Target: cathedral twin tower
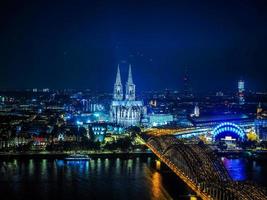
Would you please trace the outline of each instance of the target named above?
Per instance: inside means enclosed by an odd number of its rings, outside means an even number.
[[[136,100],[135,99],[135,84],[133,82],[132,76],[131,65],[129,65],[128,78],[127,82],[126,83],[126,89],[125,100],[132,101]],[[118,64],[116,80],[114,86],[114,92],[113,99],[116,100],[120,101],[123,100],[123,88],[121,80],[120,69]]]
[[[125,98],[124,97],[119,65],[118,66],[116,80],[114,86],[113,97],[113,101],[111,102],[110,111],[110,115],[111,121],[122,126],[126,127],[131,126],[135,126],[140,124],[141,120],[146,114],[146,108],[143,104],[143,101],[140,101],[136,100],[135,93],[135,85],[133,82],[132,76],[131,65],[129,65],[128,78],[128,79],[126,83],[126,87]]]

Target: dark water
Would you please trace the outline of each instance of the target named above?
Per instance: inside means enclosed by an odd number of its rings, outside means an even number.
[[[24,200],[31,199],[121,199],[170,199],[174,198],[185,199],[190,199],[185,197],[190,193],[186,186],[169,170],[164,168],[158,172],[155,160],[151,158],[143,159],[139,158],[133,159],[98,159],[87,161],[73,162],[67,162],[60,160],[48,160],[44,159],[40,160],[14,160],[1,162],[0,187],[0,194],[5,194],[6,199],[20,199]]]
[[[72,162],[67,162],[60,160],[43,159],[13,160],[0,161],[0,200],[11,199],[19,199],[23,200],[34,199],[38,200],[47,199],[72,199],[76,200],[83,199],[124,199],[130,200],[135,199],[191,199],[188,196],[191,192],[178,177],[175,176],[170,170],[163,166],[158,170],[159,166],[153,158],[148,158],[120,159],[97,159],[88,161]],[[267,164],[263,162],[255,162],[242,159],[225,159],[223,161],[233,177],[238,180],[254,180],[263,186],[267,186],[267,182],[265,178],[267,174]]]
[[[234,180],[243,181],[247,180],[252,181],[265,188],[267,188],[267,158],[266,160],[256,161],[245,159],[244,158],[232,159],[222,158],[222,160],[225,166]]]

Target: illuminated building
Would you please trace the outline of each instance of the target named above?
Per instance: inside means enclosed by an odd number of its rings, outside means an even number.
[[[46,92],[50,92],[50,89],[48,88],[43,88],[43,90],[41,91]]]
[[[245,82],[243,80],[239,80],[238,83],[238,95],[239,105],[243,105],[245,102],[244,94],[245,90]]]
[[[215,129],[213,131],[213,136],[215,140],[244,140],[245,138],[245,134],[244,130],[237,125],[233,123],[228,122],[224,122],[215,127]]]
[[[200,110],[198,104],[196,104],[194,110],[194,115],[195,117],[199,117],[200,113]]]
[[[90,106],[90,111],[93,112],[100,112],[104,111],[105,107],[104,109],[104,105],[97,103],[91,103]]]
[[[119,101],[123,100],[123,87],[121,82],[120,69],[118,64],[117,73],[116,80],[114,86],[113,99],[117,101]]]
[[[198,118],[200,115],[200,110],[198,104],[196,103],[192,114],[190,116],[191,118],[195,117],[193,118]]]
[[[89,110],[89,101],[87,99],[83,99],[81,100],[82,110],[84,112],[88,112]]]
[[[92,113],[83,113],[79,115],[76,115],[72,117],[76,122],[77,125],[81,125],[90,123],[99,122],[103,123],[104,122],[108,122],[109,120],[109,115],[103,112],[96,112]]]
[[[157,107],[157,100],[151,100],[149,103],[150,106],[153,107]]]
[[[111,121],[125,127],[129,126],[138,125],[139,125],[143,116],[146,115],[146,108],[143,104],[143,101],[139,101],[135,99],[135,85],[133,82],[131,67],[131,65],[129,65],[128,79],[126,83],[126,85],[125,100],[123,97],[123,89],[121,81],[120,70],[119,66],[118,65],[116,80],[114,86],[113,101],[111,102],[110,111],[110,117]]]
[[[258,137],[261,141],[267,141],[267,119],[265,119],[259,118],[261,119],[256,119],[255,122],[255,127],[256,133]]]
[[[173,121],[174,119],[173,120],[173,115],[169,114],[153,114],[146,116],[148,117],[149,125],[152,126],[156,126],[165,125]]]
[[[113,137],[116,136],[122,135],[124,133],[124,129],[123,128],[118,126],[111,123],[93,123],[89,124],[89,137],[91,137],[95,140],[93,141],[98,141],[102,142],[106,138],[107,134],[110,136],[112,135]],[[93,137],[92,135],[93,133]]]
[[[105,136],[107,131],[107,125],[105,124],[90,124],[90,128],[89,126],[90,131],[94,134],[94,141],[100,141],[100,142],[104,141]]]
[[[189,119],[195,127],[199,128],[200,127],[213,127],[218,125],[224,122],[228,122],[233,123],[239,125],[243,127],[246,126],[246,127],[253,126],[254,124],[254,118],[248,116],[244,114],[225,114],[223,115],[203,115],[197,118],[196,117],[192,117]]]
[[[256,115],[257,113],[257,118],[261,118],[261,114],[263,110],[261,106],[261,103],[259,103],[257,107],[257,111]]]
[[[225,94],[221,91],[217,91],[219,92],[216,92],[216,96],[219,97],[223,97],[224,95]]]
[[[263,109],[261,105],[261,103],[259,103],[257,107],[257,111],[256,115],[257,117],[255,121],[255,127],[256,133],[258,137],[261,141],[267,141],[267,120],[266,113]]]

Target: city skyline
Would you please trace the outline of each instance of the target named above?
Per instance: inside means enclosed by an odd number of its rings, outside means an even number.
[[[136,93],[138,95],[149,92],[156,92],[156,91],[160,92],[167,91],[177,93],[181,95],[191,95],[198,94],[198,95],[219,93],[224,94],[233,94],[238,93],[238,86],[240,81],[244,82],[246,88],[243,92],[256,93],[266,93],[267,90],[253,90],[253,88],[247,88],[247,84],[246,80],[242,77],[233,81],[234,80],[226,80],[232,83],[231,88],[217,88],[213,87],[206,90],[197,90],[192,83],[191,76],[187,72],[187,66],[186,71],[181,78],[179,87],[174,86],[158,88],[152,88],[140,91]],[[102,90],[97,87],[93,88],[88,86],[84,87],[81,86],[68,88],[66,87],[59,88],[57,87],[43,87],[41,86],[37,87],[35,85],[31,87],[13,87],[15,88],[10,87],[2,88],[0,86],[0,91],[25,91],[42,92],[40,91],[47,92],[52,91],[69,90],[86,91],[90,91],[94,93],[112,93],[112,87],[108,87],[107,89]],[[125,62],[116,66],[119,67],[122,75],[121,81],[127,83],[127,79],[125,77],[129,75],[126,68],[128,66],[132,66],[132,64],[128,64]],[[127,87],[124,84],[121,88]],[[120,67],[125,65],[126,67]],[[111,77],[106,77],[109,78]]]
[[[64,199],[86,200],[90,199],[165,200],[177,199],[192,200],[242,200],[246,199],[267,200],[267,78],[267,0],[239,0],[231,1],[197,0],[177,1],[149,0],[145,1],[133,0],[94,0],[36,1],[9,0],[0,2],[0,186],[1,200],[18,200],[41,199],[45,200]]]
[[[267,16],[265,1],[252,2],[248,1],[222,2],[205,1],[200,3],[196,1],[188,1],[187,3],[171,2],[167,4],[163,2],[136,3],[132,2],[123,3],[118,1],[114,2],[99,2],[69,1],[63,4],[51,2],[42,3],[32,2],[20,2],[15,0],[0,4],[3,15],[0,20],[1,57],[0,62],[0,88],[72,88],[87,88],[100,91],[111,91],[110,85],[113,81],[114,70],[118,63],[132,63],[133,71],[141,91],[169,88],[173,89],[182,90],[183,84],[184,69],[188,67],[193,89],[199,91],[232,90],[241,77],[246,81],[248,89],[260,91],[267,89],[265,76],[267,63],[265,56],[267,51],[265,35],[267,34],[266,22]]]

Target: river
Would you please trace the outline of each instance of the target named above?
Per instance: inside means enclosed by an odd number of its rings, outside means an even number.
[[[89,161],[73,161],[67,162],[63,160],[49,159],[18,159],[4,160],[0,161],[0,188],[1,200],[25,200],[34,199],[38,200],[67,199],[81,200],[102,199],[130,200],[141,199],[190,199],[189,195],[192,193],[188,187],[165,166],[156,161],[153,157],[143,158],[136,158],[130,159],[112,158],[106,159],[93,159]],[[267,162],[252,161],[240,158],[238,159],[232,159],[222,158],[224,163],[230,174],[236,180],[252,180],[263,186],[267,187],[267,182],[265,178],[267,174]]]

